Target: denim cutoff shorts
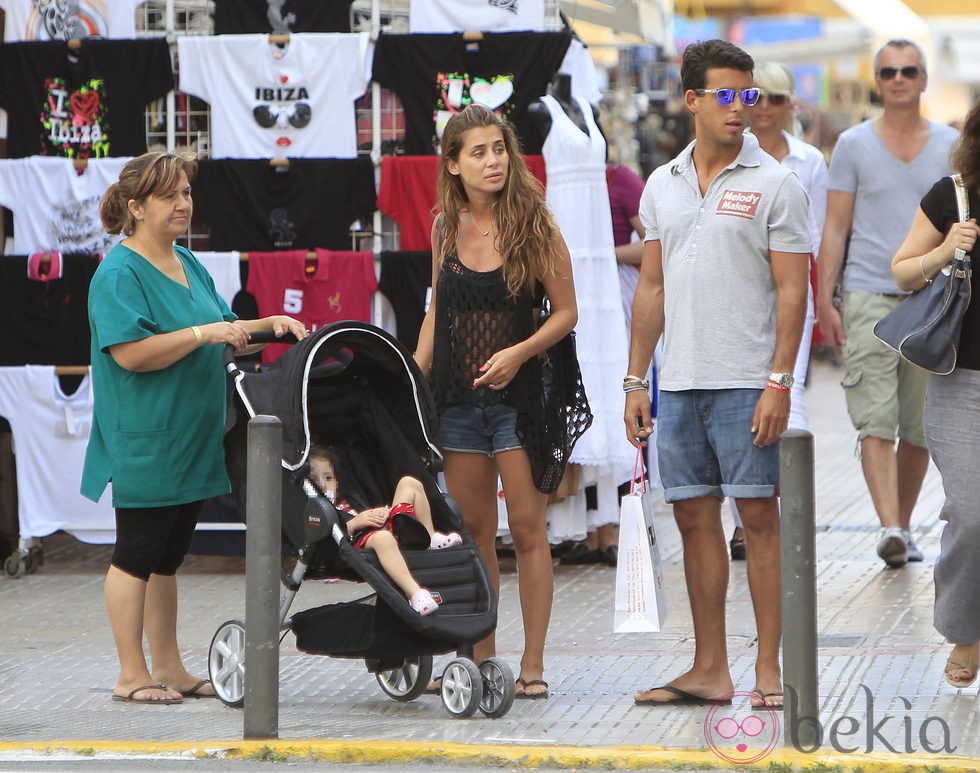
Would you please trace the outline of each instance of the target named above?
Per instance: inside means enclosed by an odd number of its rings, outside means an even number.
[[[666,501],[671,502],[707,496],[745,498],[768,498],[777,494],[779,467],[779,443],[757,448],[751,428],[754,414],[762,389],[728,389],[718,390],[661,391],[656,424],[658,461]]]
[[[482,453],[491,458],[500,453],[523,448],[517,434],[517,410],[502,402],[491,402],[481,398],[485,387],[478,390],[467,390],[462,402],[446,408],[439,417],[439,434],[443,451],[470,453]]]

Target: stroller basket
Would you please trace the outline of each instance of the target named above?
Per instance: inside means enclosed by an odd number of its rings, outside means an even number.
[[[441,551],[405,551],[405,558],[420,584],[443,597],[438,614],[422,618],[408,606],[399,590],[381,579],[381,570],[373,551],[359,551],[350,559],[378,593],[348,602],[326,605],[296,613],[291,620],[297,648],[306,653],[343,657],[383,659],[395,652],[404,657],[447,652],[484,637],[494,629],[496,618],[492,593],[475,547],[467,546]]]

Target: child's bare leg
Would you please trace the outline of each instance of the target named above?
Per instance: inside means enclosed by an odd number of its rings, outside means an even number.
[[[413,477],[405,476],[400,479],[396,487],[393,498],[392,505],[407,503],[414,507],[417,520],[426,528],[430,536],[434,533],[434,527],[431,512],[431,508],[422,483]]]
[[[379,530],[370,535],[365,542],[365,546],[375,551],[382,567],[395,584],[402,590],[409,600],[421,587],[412,575],[392,533],[386,530]]]

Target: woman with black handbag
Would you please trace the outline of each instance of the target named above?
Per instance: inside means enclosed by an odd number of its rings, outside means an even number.
[[[930,375],[924,413],[927,447],[942,476],[946,500],[940,517],[946,522],[935,570],[934,626],[954,645],[945,667],[945,681],[957,688],[969,686],[976,680],[980,661],[980,563],[976,560],[980,547],[980,477],[976,473],[976,463],[980,453],[980,304],[971,304],[964,315],[957,349],[956,366],[948,375]],[[960,222],[954,183],[948,176],[937,182],[922,200],[909,233],[892,263],[897,285],[906,290],[917,290],[944,278],[940,273],[952,262],[958,249],[970,254],[980,233],[975,216]],[[969,197],[970,212],[980,212],[980,102],[976,103],[967,116],[962,135],[952,155],[952,167],[958,170]]]

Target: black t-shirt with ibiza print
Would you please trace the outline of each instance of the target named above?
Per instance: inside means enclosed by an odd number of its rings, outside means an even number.
[[[11,43],[0,46],[0,106],[8,112],[8,157],[16,158],[38,155],[84,159],[117,156],[136,156],[146,152],[146,126],[144,113],[147,103],[166,95],[175,86],[169,47],[164,38],[133,40],[86,40],[76,52],[60,41]]]

